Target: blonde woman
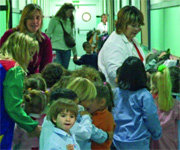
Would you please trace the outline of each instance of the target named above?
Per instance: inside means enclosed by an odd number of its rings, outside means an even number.
[[[28,74],[32,74],[36,73],[41,72],[44,67],[49,63],[52,62],[52,47],[51,42],[47,35],[45,33],[41,32],[41,30],[43,23],[43,14],[42,10],[39,5],[33,4],[29,4],[25,6],[22,12],[22,13],[19,24],[16,28],[10,29],[7,31],[5,33],[2,37],[0,41],[0,48],[2,45],[13,32],[18,31],[27,34],[38,41],[39,45],[39,53],[36,53],[33,58],[33,60],[29,63],[28,70],[29,71]]]
[[[11,149],[12,140],[13,136],[14,124],[16,123],[28,132],[32,132],[35,136],[40,134],[40,128],[37,121],[32,120],[30,116],[28,116],[22,108],[21,104],[23,100],[23,84],[24,78],[28,71],[27,68],[35,53],[38,53],[39,49],[38,42],[24,33],[14,32],[9,37],[6,41],[2,46],[0,50],[0,95],[1,99],[0,118],[1,122],[0,135],[2,139],[0,145],[0,149]]]

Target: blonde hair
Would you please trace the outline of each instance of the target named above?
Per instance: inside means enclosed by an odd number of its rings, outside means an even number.
[[[0,55],[1,59],[13,59],[22,67],[25,72],[27,72],[27,67],[30,61],[35,53],[38,52],[39,48],[38,42],[32,38],[27,35],[26,35],[23,33],[17,32],[15,32],[11,34],[6,41],[2,46],[0,50]]]
[[[172,86],[169,70],[166,66],[166,68],[161,71],[161,72],[159,71],[152,75],[151,82],[151,87],[152,93],[158,93],[158,97],[157,102],[159,109],[163,111],[167,111],[171,110],[174,105],[174,102],[172,96]]]
[[[29,18],[31,18],[34,12],[37,11],[40,13],[41,19],[41,26],[36,33],[37,40],[41,42],[42,42],[43,37],[44,38],[42,34],[41,33],[41,29],[43,25],[43,14],[42,10],[40,6],[36,4],[29,4],[25,6],[22,12],[22,13],[19,24],[16,29],[17,30],[24,33],[27,33],[28,31],[26,23]]]
[[[85,78],[79,77],[75,78],[67,87],[67,89],[70,89],[74,91],[77,95],[79,99],[79,102],[86,100],[92,100],[96,98],[97,93],[95,85],[89,80]]]

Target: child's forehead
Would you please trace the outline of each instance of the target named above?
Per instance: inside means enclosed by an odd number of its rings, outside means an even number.
[[[75,113],[70,110],[66,109],[63,110],[59,113],[63,114],[61,113],[68,113],[73,114]]]

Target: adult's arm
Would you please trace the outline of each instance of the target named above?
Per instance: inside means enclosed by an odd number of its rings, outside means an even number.
[[[19,67],[13,67],[15,68],[11,68],[6,74],[6,75],[3,85],[4,83],[4,98],[5,108],[8,114],[17,124],[28,132],[31,132],[37,127],[38,123],[38,122],[33,120],[30,116],[28,116],[21,106],[23,99],[22,101],[23,87],[24,75],[22,69]]]
[[[2,37],[1,36],[0,43],[0,48],[3,44],[7,39],[13,32],[13,30],[11,29],[7,31],[6,31]]]
[[[42,33],[45,38],[43,42],[40,44],[40,48],[42,56],[39,68],[39,71],[40,73],[47,64],[52,62],[52,57],[53,59],[52,52],[52,45],[50,40],[48,36],[44,33]]]

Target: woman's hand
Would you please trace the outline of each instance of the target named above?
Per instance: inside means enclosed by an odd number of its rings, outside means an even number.
[[[74,145],[73,144],[70,144],[66,145],[67,150],[74,150]]]
[[[32,132],[28,133],[28,136],[31,137],[39,137],[40,135],[40,133],[42,128],[39,124]]]

